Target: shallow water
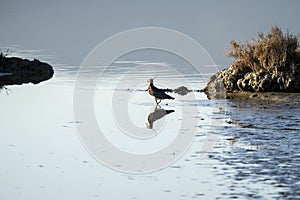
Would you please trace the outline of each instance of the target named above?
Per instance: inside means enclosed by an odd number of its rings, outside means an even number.
[[[195,91],[183,96],[171,93],[176,99],[172,101],[162,101],[160,109],[175,111],[154,122],[152,129],[147,128],[148,117],[156,108],[154,100],[145,90],[147,86],[146,80],[157,76],[155,80],[156,85],[173,89],[183,85],[192,90],[203,89],[205,82],[191,70],[174,71],[174,64],[166,62],[153,62],[123,59],[114,63],[99,80],[96,88],[90,88],[88,84],[79,88],[82,92],[94,91],[94,113],[97,123],[109,142],[116,147],[132,154],[140,153],[147,154],[163,149],[179,135],[184,139],[193,135],[191,143],[178,151],[163,155],[171,162],[158,165],[147,173],[139,173],[120,164],[101,163],[85,142],[79,128],[89,123],[88,119],[74,116],[74,91],[77,67],[72,67],[54,64],[56,73],[53,79],[36,85],[9,86],[8,95],[2,91],[0,101],[2,115],[0,115],[1,126],[0,155],[2,159],[0,170],[1,199],[166,199],[249,199],[253,198],[268,199],[300,198],[299,164],[300,154],[299,104],[292,104],[231,100],[208,100],[204,94]],[[89,83],[94,77],[94,68],[83,71],[85,80]],[[184,121],[189,122],[187,127],[182,125]],[[131,172],[119,172],[123,170]]]

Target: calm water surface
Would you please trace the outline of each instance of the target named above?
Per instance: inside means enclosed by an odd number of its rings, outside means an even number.
[[[173,71],[169,68],[176,68],[176,63],[160,62],[150,62],[146,60],[131,60],[121,59],[104,73],[96,89],[82,86],[82,90],[95,90],[94,103],[96,119],[109,141],[121,149],[131,152],[142,150],[146,153],[160,149],[174,140],[180,128],[182,109],[189,108],[196,110],[196,114],[188,115],[188,119],[196,119],[192,129],[196,130],[193,142],[182,157],[165,168],[151,173],[140,174],[122,173],[105,166],[98,162],[84,148],[76,129],[78,123],[73,115],[73,96],[76,71],[78,67],[66,66],[54,63],[56,73],[52,79],[37,85],[9,86],[8,95],[2,90],[0,94],[0,103],[1,107],[0,146],[1,165],[0,170],[0,199],[172,199],[229,199],[233,198],[244,199],[295,199],[300,198],[300,127],[300,109],[298,104],[229,100],[208,100],[204,94],[195,91],[183,96],[172,93],[170,95],[176,97],[175,101],[165,101],[161,103],[161,108],[175,111],[153,123],[153,129],[147,129],[148,115],[155,110],[155,101],[145,90],[147,86],[147,79],[156,77],[155,82],[160,87],[176,88],[183,85],[192,90],[201,89],[206,85],[193,70]],[[143,131],[146,140],[142,141],[123,134],[116,121],[122,113],[122,107],[114,111],[114,106],[122,105],[126,101],[127,119]],[[88,81],[93,75],[93,68],[84,72]],[[202,146],[212,143],[213,149],[206,149]]]

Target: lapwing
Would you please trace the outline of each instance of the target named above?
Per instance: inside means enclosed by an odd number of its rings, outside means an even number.
[[[160,100],[169,99],[173,100],[175,99],[164,92],[166,91],[170,91],[170,89],[160,89],[154,86],[153,81],[153,79],[150,79],[146,82],[148,82],[148,90],[149,94],[155,97],[156,104],[158,104],[162,101]]]

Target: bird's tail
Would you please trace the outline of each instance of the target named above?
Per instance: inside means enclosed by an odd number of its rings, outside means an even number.
[[[174,110],[165,110],[166,112],[166,114],[168,114],[176,111]]]
[[[168,96],[167,100],[168,99],[174,100],[175,98],[168,95]]]

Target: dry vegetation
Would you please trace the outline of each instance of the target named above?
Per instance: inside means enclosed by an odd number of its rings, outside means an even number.
[[[288,72],[294,73],[299,70],[300,66],[300,51],[299,40],[298,36],[289,33],[283,34],[281,28],[274,26],[271,30],[266,36],[262,33],[258,33],[258,38],[242,44],[235,41],[231,41],[232,50],[226,52],[226,56],[232,57],[236,59],[231,68],[238,70],[244,70],[256,72],[262,70],[266,71],[271,72],[280,68],[285,71],[290,71]]]

